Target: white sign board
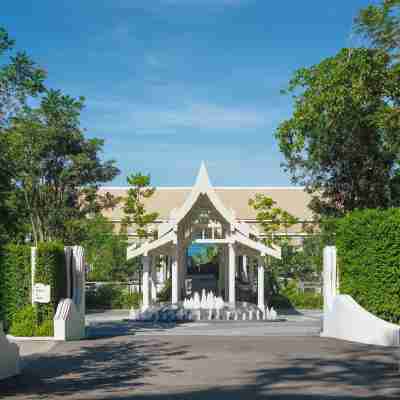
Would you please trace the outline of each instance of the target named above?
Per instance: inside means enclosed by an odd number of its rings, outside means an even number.
[[[50,301],[50,285],[40,284],[42,283],[38,283],[33,286],[33,302],[42,303],[49,303]]]

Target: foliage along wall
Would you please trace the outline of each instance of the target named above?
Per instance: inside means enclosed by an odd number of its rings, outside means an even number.
[[[17,311],[31,302],[31,249],[29,246],[16,244],[8,244],[1,249],[0,256],[0,320],[3,320],[4,328],[8,329]]]
[[[63,244],[59,242],[44,242],[38,244],[37,248],[35,269],[34,270],[34,279],[35,283],[42,283],[50,286],[50,303],[46,304],[36,304],[38,320],[39,324],[47,320],[52,320],[58,303],[61,298],[65,298],[67,294],[67,282],[64,247]]]
[[[374,209],[355,211],[350,213],[338,222],[336,236],[336,242],[338,253],[340,281],[340,293],[351,295],[358,303],[370,312],[385,320],[396,323],[400,323],[400,209],[392,208],[385,210]]]

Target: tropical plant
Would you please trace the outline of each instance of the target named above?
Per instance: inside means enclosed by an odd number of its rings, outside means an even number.
[[[152,229],[152,225],[159,215],[157,212],[150,213],[146,211],[144,201],[154,195],[156,189],[150,185],[150,175],[144,175],[140,173],[136,173],[127,177],[127,181],[130,186],[125,202],[123,210],[124,210],[124,217],[122,221],[123,228],[133,227],[135,230],[135,235],[141,239],[147,239],[156,237],[156,232]]]

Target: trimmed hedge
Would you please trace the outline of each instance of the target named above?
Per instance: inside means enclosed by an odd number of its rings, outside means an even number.
[[[53,319],[59,300],[66,297],[67,284],[66,267],[65,262],[64,245],[59,242],[46,242],[42,243],[39,243],[37,247],[35,271],[35,283],[42,283],[50,286],[51,290],[50,295],[52,300],[47,304],[36,304],[38,316],[38,323],[41,324],[45,321]]]
[[[383,210],[361,210],[352,212],[337,222],[336,243],[338,254],[338,260],[340,279],[340,293],[351,295],[359,304],[370,312],[385,320],[396,323],[400,323],[400,209],[392,209]]]
[[[86,291],[86,309],[122,309],[139,308],[142,300],[141,294],[136,292],[130,293],[126,288],[122,288],[118,285],[107,284],[101,286],[94,290]]]
[[[269,306],[279,309],[290,309],[294,308],[299,309],[312,309],[321,310],[323,307],[323,298],[321,294],[312,292],[303,292],[298,289],[298,283],[295,281],[291,281],[277,294],[273,295],[269,301]]]
[[[8,244],[1,249],[0,258],[0,320],[3,320],[5,329],[8,330],[18,310],[31,303],[31,246],[15,244]]]

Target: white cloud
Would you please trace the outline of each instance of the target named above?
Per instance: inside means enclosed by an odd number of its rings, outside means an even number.
[[[239,105],[232,106],[200,102],[190,102],[168,107],[163,107],[159,105],[143,105],[125,102],[121,100],[101,100],[99,101],[89,101],[88,106],[92,115],[96,115],[97,123],[104,127],[119,126],[133,130],[138,134],[153,133],[172,133],[181,129],[194,129],[220,131],[231,130],[243,130],[264,127],[268,126],[279,118],[279,110],[272,109],[268,110]]]

